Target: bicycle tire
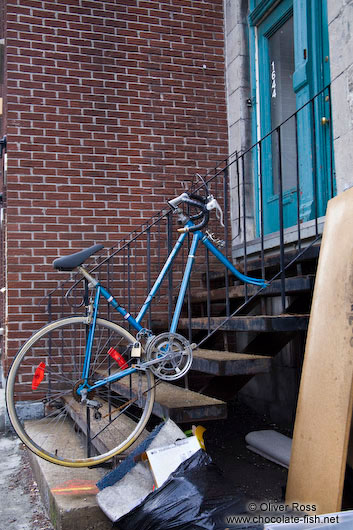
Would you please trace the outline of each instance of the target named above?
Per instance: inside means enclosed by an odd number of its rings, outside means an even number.
[[[82,369],[89,321],[87,317],[69,317],[48,324],[35,333],[20,349],[9,370],[6,387],[6,400],[8,413],[12,426],[23,443],[36,455],[58,465],[73,467],[84,467],[98,465],[125,451],[138,437],[144,429],[151,414],[155,395],[154,378],[149,369],[145,372],[137,371],[133,375],[125,376],[117,382],[99,388],[87,398],[101,404],[100,408],[94,410],[83,403],[75,390],[79,384]],[[129,354],[134,337],[124,329],[111,321],[97,318],[92,350],[89,378],[90,382],[101,380],[104,376],[126,368],[131,361]],[[123,357],[118,360],[125,363],[121,368],[112,357],[111,348]]]

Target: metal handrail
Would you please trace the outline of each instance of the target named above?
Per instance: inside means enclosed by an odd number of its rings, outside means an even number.
[[[266,236],[264,228],[263,157],[265,143],[277,137],[278,152],[277,157],[279,246],[278,244],[279,265],[267,280],[271,282],[279,278],[281,282],[281,297],[282,311],[286,311],[286,296],[285,285],[286,275],[293,265],[301,259],[307,250],[320,241],[316,150],[317,130],[317,116],[316,103],[321,96],[328,95],[330,101],[330,86],[323,89],[276,128],[266,134],[257,142],[245,150],[236,152],[221,161],[210,171],[204,177],[213,193],[223,205],[224,210],[225,226],[221,237],[225,240],[225,252],[230,258],[233,248],[233,242],[238,240],[242,245],[242,259],[237,261],[237,265],[247,274],[251,261],[249,253],[250,240],[247,232],[254,230],[255,223],[253,211],[249,211],[248,198],[246,189],[249,167],[257,169],[258,181],[259,209],[257,238],[260,242],[258,274],[264,276],[266,272]],[[170,249],[175,237],[173,227],[174,220],[170,211],[161,210],[128,236],[111,247],[108,252],[90,271],[98,274],[111,286],[113,293],[116,286],[129,311],[133,310],[146,294],[146,290],[150,287],[157,270]],[[296,180],[296,238],[297,254],[286,263],[287,248],[284,209],[284,188],[282,160],[283,156],[282,133],[284,127],[291,119],[295,124],[295,148],[298,161],[298,120],[303,112],[310,114],[313,123],[312,140],[313,203],[314,207],[312,218],[314,233],[309,244],[305,246],[302,230],[299,163],[297,163]],[[187,333],[191,341],[201,344],[206,342],[223,324],[212,330],[210,325],[212,306],[211,301],[212,277],[215,264],[205,250],[204,263],[196,266],[194,284],[208,292],[204,310],[208,324],[204,333],[194,332],[192,328],[192,318],[195,313],[191,286],[185,306],[185,314],[189,322]],[[185,262],[185,255],[181,254],[179,265],[168,275],[168,285],[160,297],[156,313],[153,308],[148,315],[148,327],[152,326],[152,315],[167,314],[170,322],[173,303],[180,279],[180,272]],[[224,285],[226,293],[224,311],[227,319],[244,312],[262,290],[249,298],[246,286],[244,301],[235,307],[228,295],[232,283],[227,272],[220,272],[215,281]],[[60,293],[68,282],[64,282],[48,294],[49,315],[52,319],[56,313],[64,314],[64,301]],[[328,199],[335,194],[332,140],[331,136],[329,157],[330,187]],[[235,190],[232,197],[230,193],[230,174]],[[201,188],[195,179],[191,188],[196,191]],[[236,213],[235,219],[231,217],[231,199]],[[81,278],[76,277],[73,281],[79,283]]]

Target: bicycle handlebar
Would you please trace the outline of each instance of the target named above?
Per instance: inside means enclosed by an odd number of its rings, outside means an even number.
[[[194,221],[201,218],[201,222],[193,226],[185,228],[185,231],[194,232],[203,228],[208,224],[209,220],[209,212],[206,205],[206,199],[198,195],[184,192],[184,193],[167,202],[173,210],[177,210],[179,204],[184,203],[199,209],[200,212],[191,216],[190,215],[190,220]]]
[[[189,197],[189,196],[185,191],[184,193],[175,198],[168,201],[167,201],[173,210],[177,209],[178,205],[182,203],[183,201]]]
[[[199,201],[192,198],[189,198],[184,200],[185,203],[200,209],[201,211],[200,213],[190,217],[191,220],[195,220],[201,217],[202,217],[202,219],[200,223],[194,226],[188,227],[187,231],[192,232],[194,232],[203,228],[208,224],[209,220],[209,211],[208,211],[205,203]]]

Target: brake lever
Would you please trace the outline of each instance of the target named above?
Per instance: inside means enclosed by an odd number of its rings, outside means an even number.
[[[210,195],[207,202],[206,207],[209,211],[213,209],[216,209],[216,217],[219,221],[222,227],[224,227],[225,226],[223,222],[223,212],[217,200],[211,195]]]

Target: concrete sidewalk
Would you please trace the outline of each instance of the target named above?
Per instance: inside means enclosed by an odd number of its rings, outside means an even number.
[[[1,460],[0,481],[0,495],[1,503],[0,512],[1,528],[8,530],[54,530],[45,512],[36,482],[34,480],[26,451],[17,436],[7,433],[2,432],[0,435],[0,456]]]
[[[10,431],[8,424],[5,420],[6,415],[5,410],[4,389],[0,387],[0,459],[1,463],[0,472],[0,497],[1,501],[0,508],[0,522],[1,529],[12,530],[52,530],[53,528],[45,512],[38,488],[33,476],[31,468],[26,451],[17,436]]]

